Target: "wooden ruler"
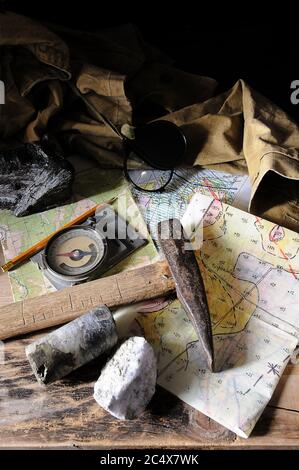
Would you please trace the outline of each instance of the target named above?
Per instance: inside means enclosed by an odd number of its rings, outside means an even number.
[[[150,265],[122,272],[118,274],[71,287],[34,298],[12,303],[0,308],[0,339],[6,339],[64,323],[72,320],[96,306],[104,304],[111,308],[123,305],[140,302],[144,300],[162,296],[175,290],[175,286],[166,261],[161,261]]]

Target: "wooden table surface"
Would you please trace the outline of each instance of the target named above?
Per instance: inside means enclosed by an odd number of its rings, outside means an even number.
[[[93,398],[93,386],[98,374],[98,368],[95,362],[76,371],[65,379],[44,388],[36,382],[25,356],[24,347],[39,335],[31,335],[20,339],[6,341],[4,345],[4,360],[0,365],[0,448],[60,448],[79,449],[144,448],[233,448],[237,449],[244,448],[299,448],[299,365],[288,365],[271,401],[248,439],[242,439],[201,414],[161,388],[158,389],[148,409],[139,419],[132,421],[118,421],[99,407]],[[1,274],[0,306],[12,301],[10,285],[6,274]]]

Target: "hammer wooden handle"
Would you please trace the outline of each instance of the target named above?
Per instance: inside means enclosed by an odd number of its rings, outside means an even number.
[[[0,339],[6,339],[61,324],[72,320],[94,307],[104,304],[111,308],[123,305],[140,302],[144,300],[162,296],[175,290],[175,286],[166,261],[162,261],[149,265],[122,272],[118,274],[95,280],[87,283],[74,286],[55,292],[10,304],[0,308]]]

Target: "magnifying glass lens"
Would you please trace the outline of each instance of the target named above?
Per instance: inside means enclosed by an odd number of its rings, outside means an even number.
[[[172,178],[173,174],[173,170],[159,170],[151,166],[140,159],[132,151],[127,158],[125,165],[125,174],[127,178],[137,189],[150,192],[159,191],[163,190]],[[130,167],[134,161],[133,169],[128,167],[128,160],[130,160]]]
[[[135,135],[132,141],[126,140],[125,145],[125,153],[127,156],[124,167],[125,174],[128,180],[138,189],[151,192],[163,190],[172,178],[175,167],[181,163],[185,154],[186,146],[186,139],[180,128],[170,122],[161,120],[152,122],[142,127],[135,129]]]

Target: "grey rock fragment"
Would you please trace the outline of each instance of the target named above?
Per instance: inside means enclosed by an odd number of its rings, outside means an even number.
[[[154,394],[155,390],[157,375],[157,364],[155,354],[151,345],[143,337],[131,337],[121,345],[112,358],[108,361],[94,387],[94,397],[98,404],[114,416],[120,419],[133,419],[139,416],[144,410]]]
[[[58,146],[52,142],[45,140],[37,144],[25,144],[19,147],[8,150],[4,150],[0,151],[0,209],[11,209],[16,216],[23,216],[35,212],[48,209],[64,202],[71,196],[74,173],[73,169],[69,162],[63,158]]]
[[[47,384],[63,377],[79,367],[94,359],[103,353],[109,350],[117,343],[118,339],[115,322],[111,312],[106,306],[100,306],[92,310],[69,323],[45,336],[26,347],[26,355],[38,382],[42,384]]]

